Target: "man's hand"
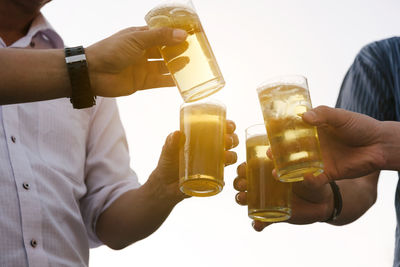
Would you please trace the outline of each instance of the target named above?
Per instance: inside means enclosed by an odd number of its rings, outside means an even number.
[[[175,86],[174,82],[163,61],[157,48],[164,45],[168,46],[180,44],[185,41],[187,34],[184,30],[167,28],[162,28],[150,30],[146,27],[137,27],[123,30],[108,38],[91,45],[85,49],[91,86],[94,94],[98,96],[111,97],[125,96],[144,89]],[[0,73],[0,105],[21,103],[54,99],[64,97],[71,97],[71,86],[65,61],[64,49],[25,49],[3,48],[0,52],[0,62],[5,66]],[[169,64],[172,71],[176,72],[185,66],[188,62],[187,57],[183,56],[173,64]],[[184,43],[180,52],[188,46]]]
[[[381,143],[382,127],[381,122],[365,115],[340,109],[335,109],[324,106],[320,106],[303,114],[303,119],[305,122],[318,127],[318,131],[324,165],[324,173],[318,176],[317,180],[322,185],[334,180],[360,177],[378,170],[384,165],[385,160]]]
[[[148,27],[133,27],[121,31],[104,40],[98,42],[86,48],[86,54],[88,63],[89,73],[92,88],[96,96],[114,97],[128,95],[140,90],[154,88],[175,86],[173,81],[157,48],[164,45],[170,46],[178,44],[186,40],[187,34],[184,30],[168,28],[161,28],[149,30]]]
[[[183,138],[181,132],[177,131],[168,136],[163,147],[157,166],[145,184],[138,188],[127,192],[114,201],[111,206],[100,215],[96,225],[96,232],[99,237],[105,244],[114,249],[121,249],[132,243],[142,239],[154,232],[164,221],[168,216],[176,204],[187,197],[179,189],[179,145]],[[226,141],[225,164],[230,165],[236,163],[236,153],[228,150],[238,145],[238,136],[234,133],[235,125],[233,122],[228,120],[227,125]]]

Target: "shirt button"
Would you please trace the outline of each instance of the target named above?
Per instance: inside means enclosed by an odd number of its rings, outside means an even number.
[[[11,136],[11,141],[14,143],[16,143],[16,137],[15,136]]]
[[[29,190],[30,186],[30,184],[25,182],[23,184],[23,188],[27,190]]]
[[[31,48],[35,47],[35,42],[31,41],[30,43],[30,47],[33,47]]]
[[[33,239],[30,241],[30,245],[34,248],[37,247],[38,243],[35,239]]]

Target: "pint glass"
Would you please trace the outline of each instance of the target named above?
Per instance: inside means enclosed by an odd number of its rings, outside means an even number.
[[[306,124],[302,119],[302,114],[312,108],[306,78],[298,75],[276,77],[266,81],[257,89],[273,157],[275,167],[279,180],[286,182],[303,181],[303,174],[310,173],[317,175],[323,172],[323,167],[317,131],[316,127]]]
[[[160,52],[185,102],[191,102],[201,99],[218,91],[225,85],[225,82],[207,38],[201,24],[198,16],[191,1],[177,1],[164,1],[149,11],[145,18],[147,23],[150,28],[166,27],[177,28],[185,30],[188,34],[186,41],[181,44],[173,46],[164,46],[160,47]]]
[[[269,147],[269,143],[266,133],[264,124],[256,124],[246,129],[246,158],[247,166],[246,171],[247,175],[247,193],[248,215],[251,219],[267,222],[274,222],[283,221],[289,219],[291,215],[291,204],[292,184],[279,181],[273,177],[272,172],[274,166],[272,160],[268,158],[266,154]]]
[[[186,103],[181,106],[180,113],[180,129],[184,136],[184,142],[180,145],[179,160],[179,186],[181,191],[190,196],[211,196],[220,192],[224,185],[223,177],[225,144],[224,139],[226,128],[226,110],[224,105],[214,100],[202,100],[191,103]]]

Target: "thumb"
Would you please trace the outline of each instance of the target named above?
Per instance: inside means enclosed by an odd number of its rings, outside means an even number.
[[[326,106],[319,106],[315,108],[308,111],[304,113],[302,117],[305,122],[310,124],[316,126],[328,125],[336,128],[340,127],[346,124],[351,118],[351,112],[341,109],[337,108],[333,108]]]
[[[184,41],[187,36],[187,32],[181,29],[167,28],[156,28],[148,30],[140,31],[133,31],[130,40],[131,41],[136,44],[139,44],[143,50],[145,50],[152,47],[165,45],[169,46],[178,44]]]
[[[178,131],[176,131],[170,134],[169,134],[162,149],[158,164],[158,167],[163,168],[167,168],[178,164],[179,158],[179,146],[182,134]]]
[[[326,186],[329,182],[327,175],[321,175],[321,174],[316,177],[311,173],[304,174],[304,180],[297,183],[293,183],[293,187],[292,189],[294,194],[295,194],[301,198],[314,203],[319,203],[324,202],[331,191],[331,188]]]
[[[273,223],[266,222],[262,222],[257,220],[253,220],[252,223],[252,227],[253,227],[255,231],[260,232],[266,227],[272,224]]]

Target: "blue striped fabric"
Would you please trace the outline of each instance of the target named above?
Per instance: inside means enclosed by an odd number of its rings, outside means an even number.
[[[342,108],[356,112],[363,113],[380,120],[400,121],[400,36],[391,38],[371,43],[363,48],[356,57],[352,65],[346,75],[342,84],[336,106]],[[395,253],[393,266],[400,267],[400,231],[399,227],[400,217],[400,183],[398,183],[396,192],[395,203],[397,220],[395,250]]]

